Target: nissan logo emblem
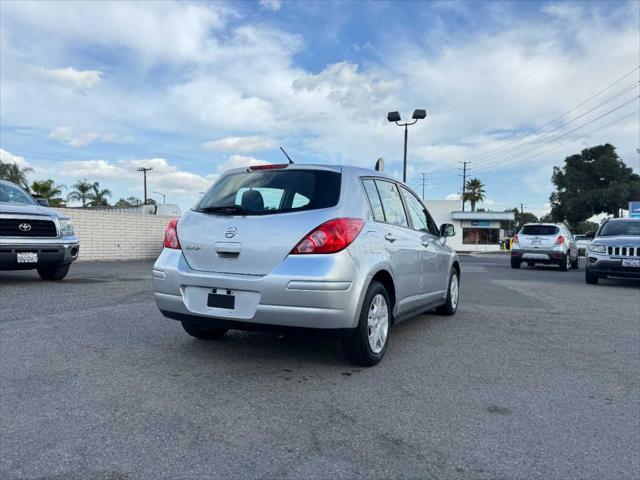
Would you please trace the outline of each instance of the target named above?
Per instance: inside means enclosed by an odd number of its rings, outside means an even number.
[[[231,238],[235,236],[237,232],[237,228],[234,226],[230,226],[225,229],[225,237],[227,238]]]
[[[28,232],[30,231],[32,227],[30,224],[26,223],[23,223],[18,226],[18,229],[23,232]]]

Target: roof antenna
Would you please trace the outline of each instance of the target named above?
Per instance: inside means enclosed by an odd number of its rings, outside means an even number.
[[[384,169],[384,162],[383,157],[379,157],[381,158],[378,158],[375,165],[375,170],[377,171],[381,171],[381,173]]]
[[[287,158],[289,162],[289,164],[294,164],[294,162],[292,160],[283,148],[284,147],[280,146],[280,149]]]

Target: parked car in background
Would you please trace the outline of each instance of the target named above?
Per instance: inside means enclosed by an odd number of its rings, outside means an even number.
[[[597,230],[588,248],[585,275],[585,282],[591,284],[597,284],[600,278],[615,277],[640,278],[640,218],[612,218],[604,221]]]
[[[46,200],[36,200],[18,186],[10,182],[0,180],[0,270],[19,270],[36,269],[43,280],[60,280],[65,277],[72,262],[77,259],[80,246],[78,238],[74,236],[73,224],[70,219],[62,216],[53,209],[49,208]]]
[[[586,256],[587,248],[593,237],[593,232],[591,232],[591,235],[587,234],[577,234],[573,236],[578,247],[578,251],[580,256]]]
[[[456,314],[459,295],[460,267],[456,254],[446,243],[446,237],[454,235],[453,224],[443,224],[439,229],[419,197],[408,187],[377,171],[349,167],[290,164],[257,166],[232,170],[222,175],[195,208],[169,224],[165,235],[164,249],[154,265],[152,274],[156,305],[165,316],[181,321],[187,333],[199,339],[219,339],[228,329],[281,331],[292,328],[305,328],[340,333],[347,356],[356,363],[370,367],[380,361],[387,349],[391,325],[432,308],[445,315]]]
[[[579,268],[579,257],[578,248],[573,236],[567,227],[562,224],[536,223],[528,223],[523,226],[514,237],[511,253],[511,268],[520,268],[522,262],[526,262],[529,267],[538,264],[554,264],[559,266],[561,271],[567,271],[571,268]]]

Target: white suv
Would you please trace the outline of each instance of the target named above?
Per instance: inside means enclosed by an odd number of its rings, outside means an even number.
[[[567,271],[571,268],[578,268],[579,252],[575,239],[567,227],[562,224],[530,223],[524,225],[514,237],[511,255],[511,268],[520,268],[522,262],[526,262],[530,266],[537,264],[558,264],[561,271]]]

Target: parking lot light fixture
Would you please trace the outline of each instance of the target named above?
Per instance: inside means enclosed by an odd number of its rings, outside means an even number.
[[[388,112],[387,116],[387,120],[391,123],[396,123],[396,125],[404,127],[405,130],[404,135],[404,146],[403,169],[403,182],[406,182],[407,160],[408,129],[408,126],[415,124],[419,120],[426,118],[426,109],[415,109],[412,116],[413,121],[411,122],[400,123],[401,119],[400,113],[397,111]]]

